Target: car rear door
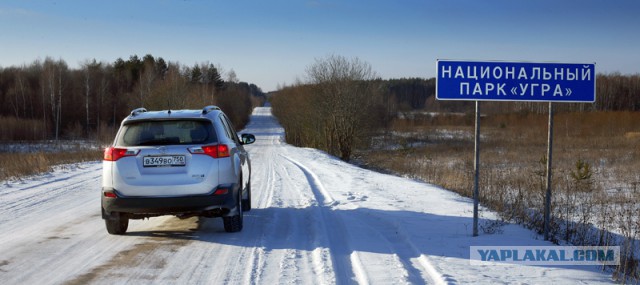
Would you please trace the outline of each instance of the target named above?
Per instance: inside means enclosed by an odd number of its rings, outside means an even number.
[[[191,150],[207,144],[216,144],[217,138],[211,124],[208,120],[149,120],[133,122],[126,126],[118,140],[120,146],[137,155],[122,158],[115,162],[114,169],[114,179],[119,179],[114,187],[124,195],[135,196],[178,196],[200,194],[205,194],[213,190],[218,184],[217,167],[217,160],[212,157]]]

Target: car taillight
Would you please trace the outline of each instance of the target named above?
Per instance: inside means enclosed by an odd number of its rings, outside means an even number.
[[[219,145],[214,145],[198,147],[194,147],[188,148],[189,152],[193,154],[203,154],[208,155],[214,158],[220,158],[229,157],[230,155],[229,148],[227,145],[223,144],[217,144]]]
[[[230,155],[229,148],[227,145],[221,144],[219,145],[217,145],[217,149],[218,157],[229,157]]]
[[[129,156],[136,156],[139,152],[139,150],[130,150],[125,148],[121,148],[109,147],[105,149],[103,159],[106,161],[116,161],[120,159],[121,158]]]

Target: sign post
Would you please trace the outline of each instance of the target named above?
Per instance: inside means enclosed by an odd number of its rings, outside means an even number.
[[[595,103],[595,63],[544,63],[493,61],[471,61],[437,60],[436,96],[437,100],[457,100],[476,101],[476,117],[474,159],[474,190],[473,237],[478,235],[479,164],[480,111],[479,101],[514,101],[549,102],[549,117],[547,163],[547,185],[545,197],[544,222],[544,239],[549,240],[550,208],[552,191],[551,187],[552,167],[553,121],[553,102],[578,103]]]
[[[552,190],[551,192],[552,183],[551,185],[552,173],[552,159],[553,137],[553,118],[554,114],[553,103],[549,101],[549,109],[548,132],[548,139],[547,160],[547,164],[546,175],[547,179],[546,184],[545,200],[544,215],[544,240],[549,240],[549,226],[550,220],[551,200]]]
[[[473,221],[474,219],[473,228],[473,236],[478,236],[478,220],[479,186],[479,167],[480,159],[479,155],[480,151],[480,101],[475,101],[475,128],[474,151],[474,182],[473,197],[474,201],[473,210]]]

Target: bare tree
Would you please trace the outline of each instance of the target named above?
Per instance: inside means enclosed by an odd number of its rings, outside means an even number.
[[[101,67],[101,63],[99,63],[94,59],[91,61],[86,61],[81,65],[84,91],[85,95],[85,126],[88,133],[90,126],[90,103],[92,96],[90,95],[94,92],[91,86],[95,84],[93,81]]]
[[[45,90],[48,95],[53,119],[55,134],[55,140],[59,140],[62,114],[62,100],[65,81],[65,77],[67,77],[68,69],[67,63],[62,60],[56,61],[50,58],[46,58],[43,64],[43,71],[41,79],[41,83],[45,85]]]
[[[238,79],[236,73],[232,68],[227,74],[227,81],[233,83],[238,83],[239,80]]]
[[[62,116],[62,101],[64,86],[64,82],[63,77],[65,77],[68,70],[67,63],[60,59],[57,63],[56,70],[58,74],[57,78],[58,82],[57,89],[57,107],[56,118],[55,141],[59,140],[59,138]]]
[[[315,63],[307,68],[307,74],[310,82],[315,88],[317,95],[316,103],[321,116],[325,121],[326,146],[329,152],[338,155],[345,161],[350,159],[355,144],[367,138],[373,122],[377,121],[375,107],[380,104],[381,98],[374,81],[376,74],[372,69],[371,65],[357,58],[348,59],[342,56],[332,55],[322,59],[316,59]]]
[[[51,114],[54,120],[56,131],[56,137],[57,135],[58,125],[57,118],[56,114],[57,114],[56,89],[56,63],[50,58],[46,58],[43,64],[43,69],[42,78],[41,82],[44,87],[43,89],[44,93],[48,100],[51,110]]]
[[[145,107],[147,98],[152,94],[152,90],[157,81],[158,73],[155,61],[153,57],[147,54],[144,59],[144,64],[143,71],[140,75],[140,84],[139,88],[140,100],[138,106]]]

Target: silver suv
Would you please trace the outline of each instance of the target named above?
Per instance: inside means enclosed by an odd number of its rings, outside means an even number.
[[[225,114],[217,106],[208,106],[200,110],[180,110],[148,111],[143,108],[135,109],[123,121],[112,146],[106,148],[104,153],[101,204],[103,217],[108,233],[120,235],[127,231],[129,219],[140,219],[164,215],[173,215],[183,218],[195,216],[214,217],[222,217],[225,231],[234,233],[243,229],[243,212],[251,210],[250,159],[243,145],[254,143],[255,137],[250,134],[243,134],[239,137]]]

